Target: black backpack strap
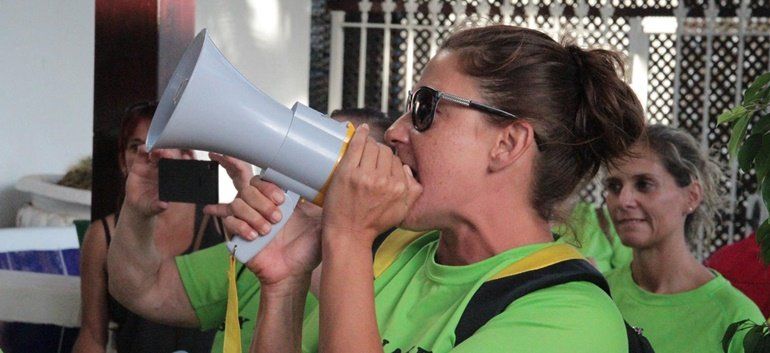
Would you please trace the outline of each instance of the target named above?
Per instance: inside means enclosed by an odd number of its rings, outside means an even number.
[[[654,350],[649,341],[646,337],[644,337],[640,329],[633,327],[627,322],[624,320],[625,325],[626,329],[629,347],[629,353],[654,353]]]
[[[589,263],[583,259],[570,259],[538,269],[500,278],[485,282],[475,293],[466,307],[455,329],[455,346],[459,345],[495,316],[501,313],[515,300],[529,293],[545,288],[574,281],[586,281],[597,285],[607,292],[609,291],[607,283],[602,275]]]
[[[610,295],[609,285],[603,275],[585,259],[572,254],[568,247],[573,248],[565,244],[561,244],[544,249],[506,267],[486,282],[476,291],[466,307],[455,329],[455,346],[459,345],[495,316],[503,312],[512,302],[521,297],[541,289],[576,281],[584,281],[594,284]],[[629,347],[629,353],[655,353],[649,342],[638,329],[632,327],[624,321],[626,328]]]

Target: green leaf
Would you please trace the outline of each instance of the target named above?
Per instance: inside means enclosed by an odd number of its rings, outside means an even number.
[[[753,164],[758,152],[762,145],[762,136],[753,134],[749,136],[749,137],[740,148],[738,155],[738,161],[740,169],[748,173],[753,166]]]
[[[730,139],[728,143],[728,150],[731,156],[735,156],[738,152],[738,148],[742,145],[745,137],[747,128],[750,118],[749,116],[745,116],[736,122],[732,129]]]
[[[718,116],[717,120],[719,124],[728,123],[741,118],[748,115],[748,110],[743,105],[739,105],[735,107],[734,106],[731,110],[727,110]]]
[[[767,135],[763,135],[762,142],[762,146],[759,150],[757,156],[760,157],[755,160],[755,167],[757,180],[761,182],[764,180],[767,174],[770,169],[770,134],[765,134]]]
[[[752,125],[752,127],[750,131],[752,135],[763,135],[768,132],[770,132],[770,112],[760,117],[756,123]]]
[[[760,352],[770,352],[770,333],[768,333],[766,332],[764,338],[763,336],[761,347],[759,351]]]
[[[758,343],[760,343],[763,337],[763,333],[764,325],[756,325],[749,330],[746,334],[743,341],[744,353],[752,353],[756,350]]]
[[[766,178],[762,183],[761,186],[761,190],[764,203],[766,207],[766,208],[770,209],[770,178]]]
[[[770,265],[770,219],[767,219],[759,226],[756,232],[756,240],[760,248],[763,260],[766,265]]]
[[[760,98],[760,93],[765,93],[767,92],[762,92],[765,85],[767,85],[770,81],[770,71],[759,76],[746,90],[744,94],[744,102],[748,104],[752,103],[756,100]]]
[[[725,353],[728,353],[728,349],[731,341],[733,337],[738,330],[741,325],[748,321],[748,318],[743,320],[739,321],[733,323],[728,326],[722,339],[722,346]]]
[[[770,236],[770,219],[763,221],[759,226],[757,230],[756,229],[757,242],[760,243],[767,237]]]
[[[766,265],[770,265],[770,218],[761,224],[756,231],[756,240],[760,248],[761,257]]]

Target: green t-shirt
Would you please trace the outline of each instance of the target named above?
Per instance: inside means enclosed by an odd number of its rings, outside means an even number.
[[[190,254],[176,257],[176,262],[185,290],[199,320],[203,330],[214,328],[218,329],[213,343],[211,353],[223,352],[224,334],[223,328],[226,310],[227,294],[227,273],[229,266],[229,252],[224,243]],[[239,304],[239,319],[241,323],[241,333],[242,351],[247,353],[250,346],[255,327],[256,314],[259,306],[260,292],[260,284],[255,275],[241,264],[236,262],[237,283]],[[318,304],[316,299],[312,294],[308,294],[305,311],[312,311]]]
[[[445,266],[434,262],[438,242],[435,236],[427,235],[411,244],[375,282],[376,317],[385,352],[501,352],[501,347],[534,353],[549,352],[595,353],[600,352],[627,352],[627,340],[622,318],[611,300],[599,287],[585,282],[573,282],[544,289],[525,296],[515,301],[502,313],[496,316],[460,345],[453,347],[455,327],[467,303],[484,280],[508,265],[551,244],[538,244],[512,249],[485,260],[466,266]],[[303,329],[303,352],[316,352],[318,343],[318,309],[306,318]],[[356,347],[352,341],[349,351],[356,352]]]
[[[726,329],[731,323],[745,319],[749,319],[757,323],[764,322],[764,318],[756,305],[736,289],[723,277],[717,273],[716,277],[700,287],[691,291],[674,294],[656,294],[643,290],[633,281],[630,266],[625,266],[606,274],[613,298],[627,322],[633,326],[642,328],[644,334],[650,341],[656,353],[677,353],[686,352],[709,353],[723,353],[721,341]],[[742,344],[746,329],[735,334],[729,352],[743,352]]]
[[[610,299],[599,287],[585,282],[573,282],[544,289],[518,299],[459,346],[453,347],[455,327],[468,301],[485,279],[508,265],[552,244],[539,244],[512,249],[480,262],[465,266],[443,266],[434,261],[438,241],[435,233],[418,239],[398,255],[393,264],[374,282],[377,320],[385,352],[499,352],[502,347],[519,347],[528,352],[613,352],[627,353],[626,333],[620,314]],[[203,328],[218,327],[225,320],[227,249],[215,247],[194,254],[178,257],[177,265],[188,296]],[[246,319],[242,327],[242,341],[245,352],[248,348],[252,337],[259,300],[258,282],[253,274],[247,270],[240,275],[238,282],[240,316]],[[318,343],[318,308],[316,300],[309,297],[303,329],[303,352],[316,352]],[[221,333],[212,351],[221,352]],[[349,351],[357,351],[353,345]]]
[[[632,250],[622,244],[605,207],[598,209],[606,220],[607,234],[602,229],[597,210],[593,204],[579,201],[573,209],[566,224],[556,226],[551,230],[560,236],[558,242],[568,243],[574,246],[585,256],[594,260],[596,265],[600,272],[605,273],[613,269],[629,264],[633,255]]]

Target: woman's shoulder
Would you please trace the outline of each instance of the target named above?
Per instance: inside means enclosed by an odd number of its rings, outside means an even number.
[[[574,310],[589,310],[594,311],[598,310],[597,314],[604,315],[620,315],[611,298],[605,291],[598,286],[592,283],[584,281],[574,281],[542,289],[529,294],[514,302],[514,306],[518,301],[523,305],[529,305],[530,302],[545,306],[559,306],[574,307]]]
[[[84,235],[83,243],[82,247],[87,249],[89,247],[106,248],[109,241],[109,239],[107,239],[114,229],[115,223],[115,214],[111,214],[91,222]]]
[[[720,303],[720,309],[723,314],[731,319],[735,318],[740,319],[748,318],[748,319],[765,321],[759,307],[750,299],[736,288],[731,285],[727,280],[719,274],[713,279],[715,290],[713,291],[709,302],[716,302]]]
[[[506,310],[507,315],[516,316],[532,316],[531,320],[540,321],[547,321],[549,325],[555,324],[567,327],[574,325],[583,327],[588,326],[598,330],[610,332],[615,331],[621,334],[624,329],[622,316],[609,295],[597,286],[589,282],[575,281],[542,289],[524,296],[511,304]]]
[[[528,345],[546,351],[595,352],[598,347],[608,348],[608,351],[621,351],[627,348],[627,338],[623,319],[619,311],[609,296],[599,287],[589,282],[575,281],[539,290],[514,301],[502,314],[489,322],[494,326],[511,334],[515,333],[519,340],[526,340],[530,337],[541,337],[538,339],[532,338]],[[542,337],[558,335],[559,340],[545,340],[551,342],[543,342]]]

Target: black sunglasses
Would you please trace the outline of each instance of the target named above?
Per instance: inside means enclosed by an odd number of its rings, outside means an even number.
[[[436,107],[441,99],[445,99],[451,102],[487,113],[511,119],[517,119],[517,115],[493,107],[431,88],[432,87],[424,86],[413,92],[409,91],[409,96],[407,100],[406,110],[411,114],[413,125],[416,130],[422,132],[427,130],[432,124],[434,118]]]

